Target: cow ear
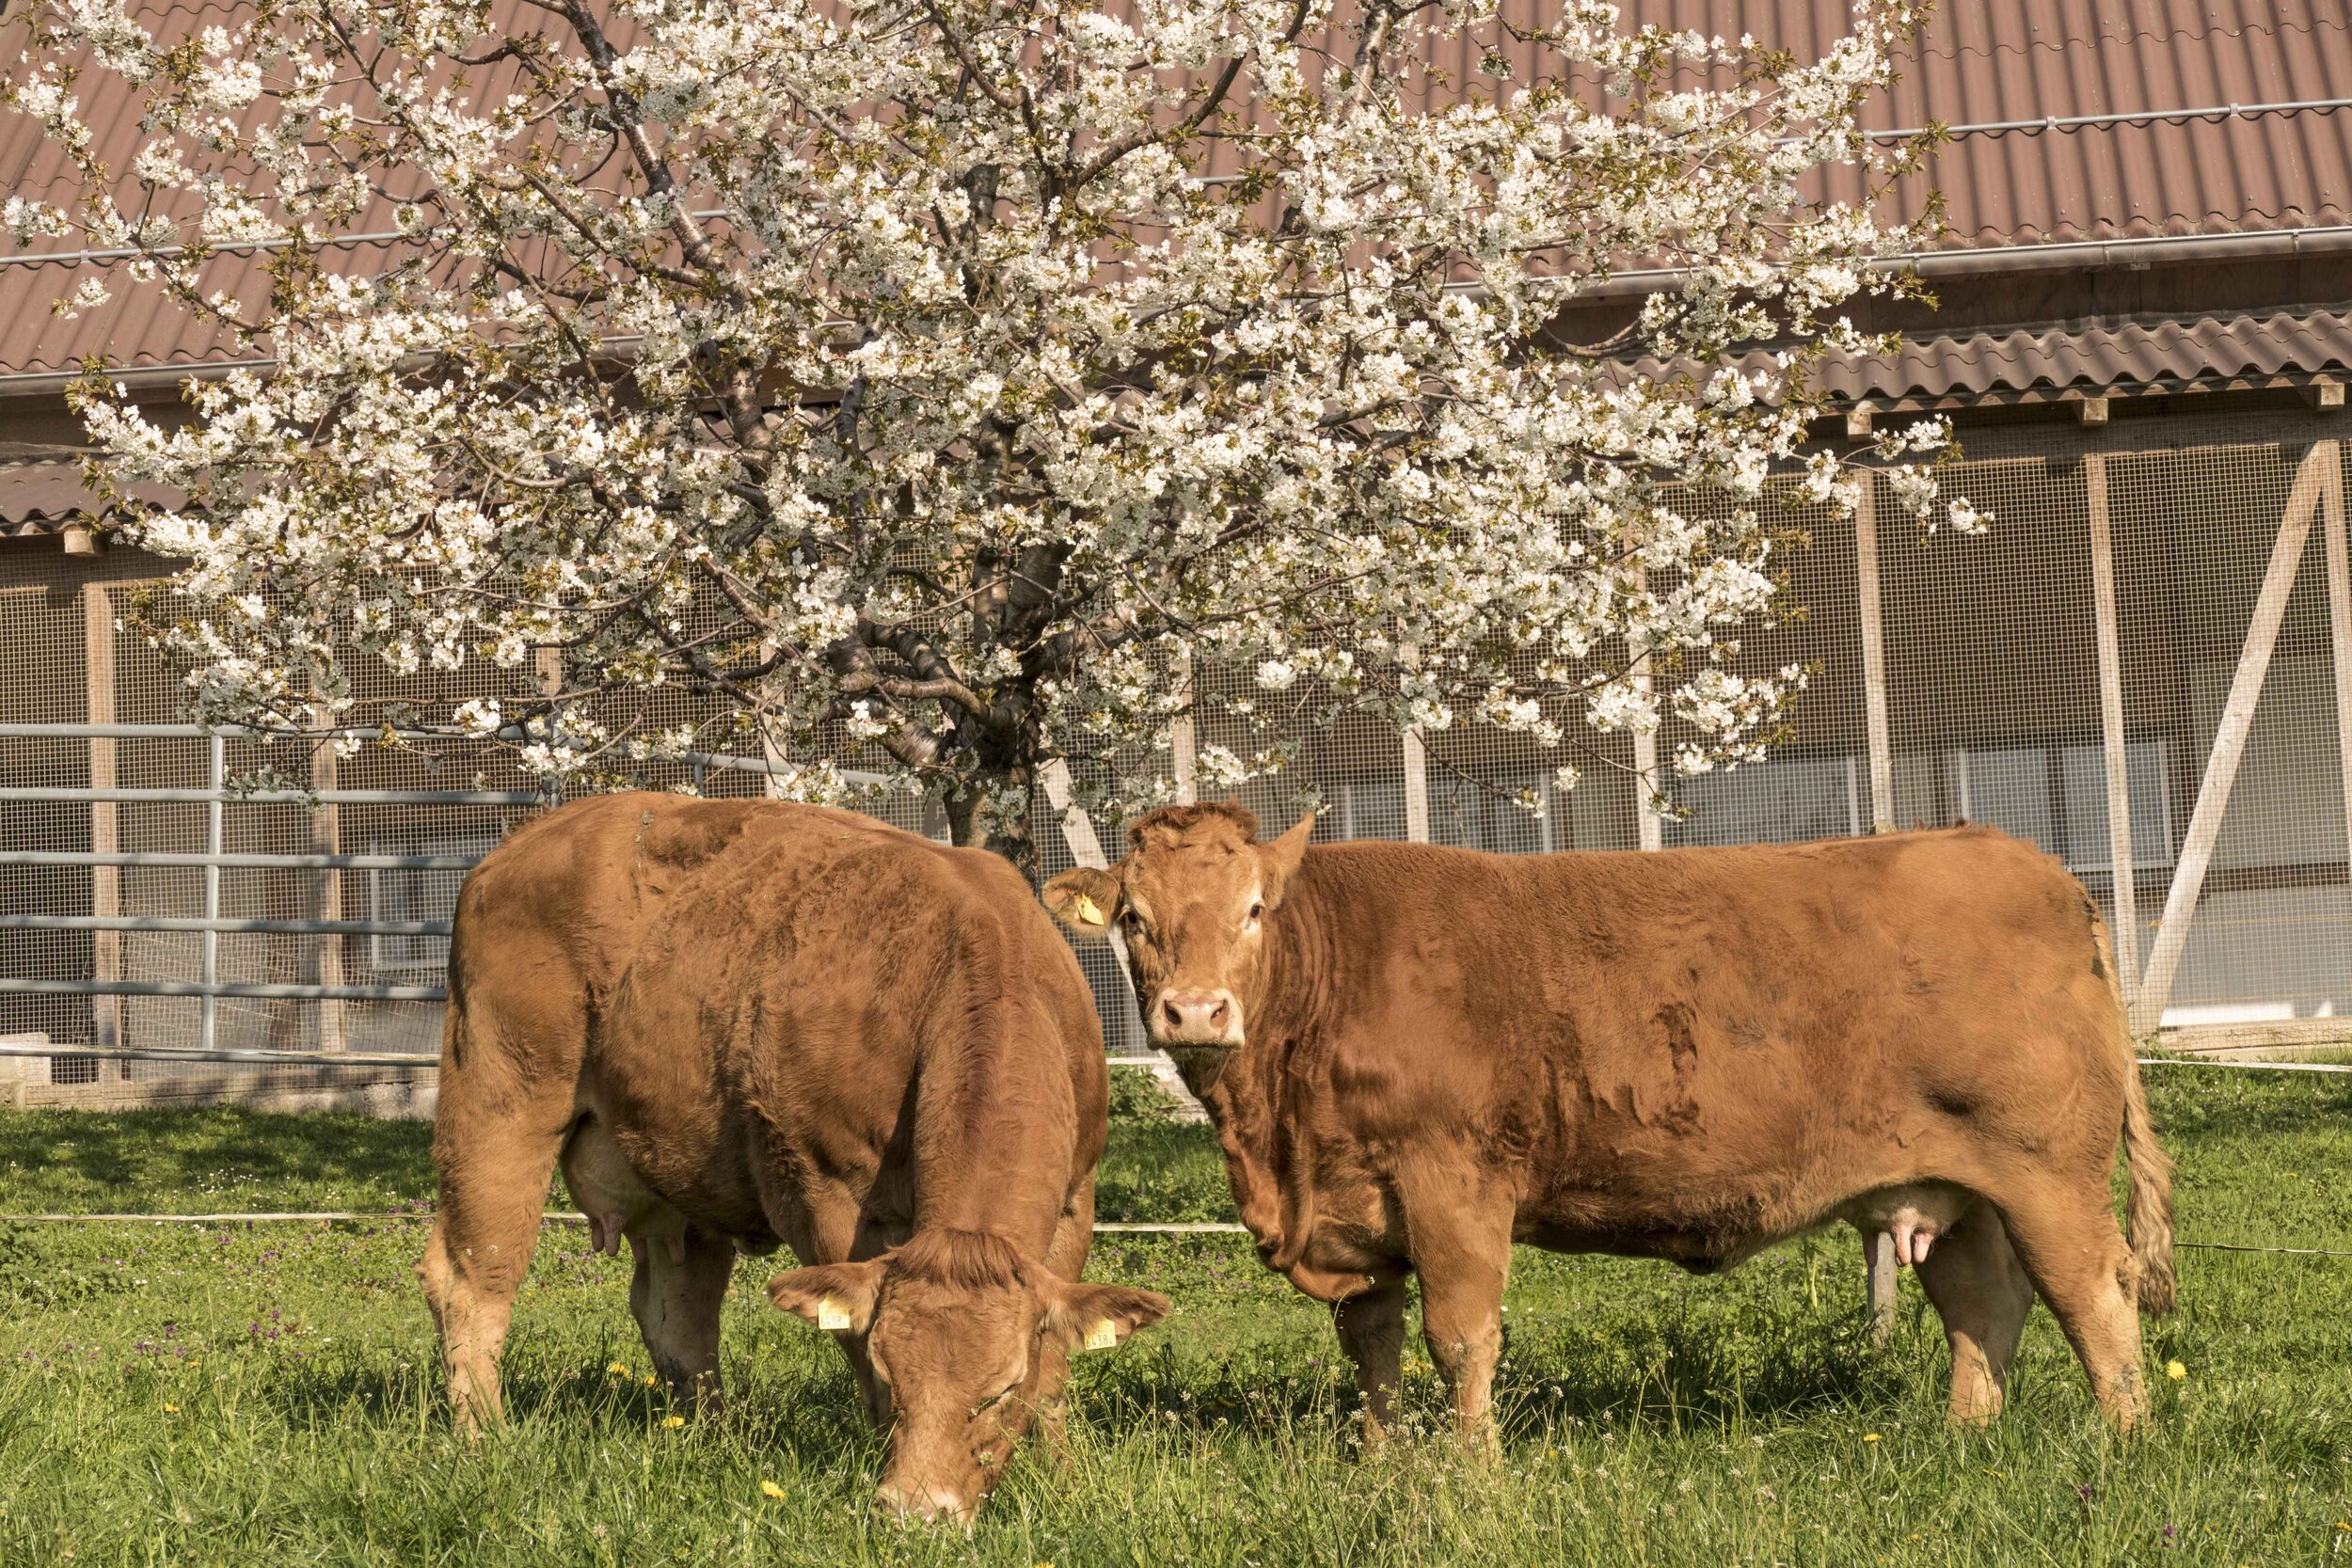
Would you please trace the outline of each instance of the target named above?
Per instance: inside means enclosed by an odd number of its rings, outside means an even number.
[[[1270,843],[1259,846],[1264,903],[1270,908],[1278,905],[1289,882],[1296,872],[1316,826],[1317,818],[1311,811],[1294,827]]]
[[[1135,1331],[1160,1321],[1171,1309],[1168,1298],[1156,1292],[1129,1287],[1066,1282],[1050,1276],[1041,1291],[1045,1302],[1044,1331],[1070,1352],[1112,1348],[1125,1341]]]
[[[1097,939],[1105,937],[1121,895],[1121,883],[1113,874],[1101,868],[1081,866],[1050,879],[1041,891],[1047,910],[1075,935]]]
[[[766,1289],[771,1302],[779,1309],[798,1315],[821,1329],[865,1334],[871,1328],[884,1265],[877,1259],[864,1262],[824,1265],[798,1269],[775,1275]]]

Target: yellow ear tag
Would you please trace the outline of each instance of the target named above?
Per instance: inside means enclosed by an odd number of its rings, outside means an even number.
[[[1090,896],[1081,894],[1076,898],[1074,911],[1079,921],[1084,924],[1102,925],[1107,924],[1102,909]]]
[[[818,1310],[818,1326],[824,1330],[850,1330],[853,1324],[850,1314],[834,1297],[827,1296],[820,1300]]]
[[[1119,1340],[1115,1323],[1110,1319],[1102,1319],[1093,1323],[1089,1330],[1083,1348],[1088,1351],[1113,1349],[1117,1347]]]

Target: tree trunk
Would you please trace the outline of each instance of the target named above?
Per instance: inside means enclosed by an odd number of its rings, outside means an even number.
[[[1034,804],[1037,772],[1036,759],[1025,755],[975,771],[964,795],[944,800],[951,842],[958,847],[988,848],[1010,861],[1035,885],[1041,880],[1041,866]],[[1017,820],[1009,820],[990,808],[988,801],[1008,799],[1023,802]]]

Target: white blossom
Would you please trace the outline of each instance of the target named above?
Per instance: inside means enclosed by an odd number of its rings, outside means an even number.
[[[1089,805],[1167,799],[1156,765],[1180,717],[1232,721],[1196,763],[1205,791],[1283,768],[1294,734],[1359,709],[1395,726],[1491,725],[1526,737],[1567,788],[1605,731],[1671,726],[1684,769],[1751,755],[1799,674],[1741,665],[1738,630],[1774,607],[1772,505],[1854,506],[1867,458],[1926,528],[1982,523],[1935,492],[1933,420],[1843,454],[1813,449],[1818,357],[1884,346],[1847,323],[1853,296],[1908,287],[1885,263],[1923,232],[1806,193],[1824,164],[1879,184],[1901,153],[1853,133],[1915,19],[1901,0],[1859,0],[1851,36],[1806,64],[1760,42],[1625,29],[1613,6],[1572,0],[1529,40],[1512,42],[1488,0],[1375,4],[1361,54],[1328,52],[1329,0],[619,0],[528,17],[530,71],[457,67],[497,52],[479,8],[405,0],[278,8],[265,24],[196,24],[151,40],[113,0],[48,0],[5,93],[84,174],[71,209],[9,198],[16,241],[67,233],[135,253],[121,271],[274,361],[191,387],[188,419],[153,419],[124,393],[80,395],[110,483],[177,488],[190,509],[138,523],[138,542],[187,560],[172,609],[151,621],[201,717],[289,726],[402,721],[504,745],[526,768],[591,771],[765,745],[784,794],[846,800],[853,771],[941,801],[962,837],[1025,839],[1039,765],[1071,756]],[[1689,280],[1645,302],[1628,350],[1698,370],[1645,380],[1561,339],[1586,278],[1661,264]],[[147,139],[129,170],[103,167],[81,103],[102,71],[134,85]],[[1473,91],[1422,97],[1432,43],[1486,63]],[[1722,368],[1769,343],[1771,370]]]

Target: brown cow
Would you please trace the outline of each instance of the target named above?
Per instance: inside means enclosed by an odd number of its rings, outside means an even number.
[[[1056,878],[1045,898],[1073,931],[1121,930],[1152,1037],[1170,1051],[1216,1125],[1240,1212],[1266,1263],[1332,1307],[1376,1432],[1398,1377],[1407,1273],[1420,1274],[1426,1339],[1467,1433],[1491,1441],[1488,1403],[1511,1243],[1657,1258],[1713,1273],[1833,1218],[1894,1231],[1943,1319],[1953,1352],[1952,1417],[1990,1419],[2036,1290],[2059,1318],[2110,1420],[2127,1430],[2145,1406],[2135,1303],[2159,1312],[2171,1302],[2169,1165],[2152,1130],[2095,909],[2077,882],[2032,847],[1983,828],[1796,846],[1514,857],[1396,843],[1308,847],[1312,819],[1264,844],[1246,810],[1213,805],[1163,809],[1138,819],[1120,864]],[[2108,1183],[2119,1135],[2131,1161],[2129,1247],[2113,1217]]]
[[[1095,1166],[1106,1139],[1106,1071],[1098,1019],[1076,960],[1010,864],[985,852],[948,849],[863,816],[819,807],[634,794],[583,800],[520,829],[469,876],[457,908],[435,1143],[441,1200],[421,1272],[440,1334],[452,1401],[465,1427],[500,1414],[499,1354],[558,1159],[600,1247],[634,1249],[631,1304],[657,1369],[682,1399],[717,1399],[720,1306],[735,1255],[788,1245],[808,1265],[770,1282],[773,1303],[835,1333],[876,1420],[893,1424],[881,1503],[911,1513],[969,1518],[1032,1418],[1057,1413],[1071,1349],[1116,1342],[1168,1309],[1154,1292],[1076,1282],[1091,1239]]]

